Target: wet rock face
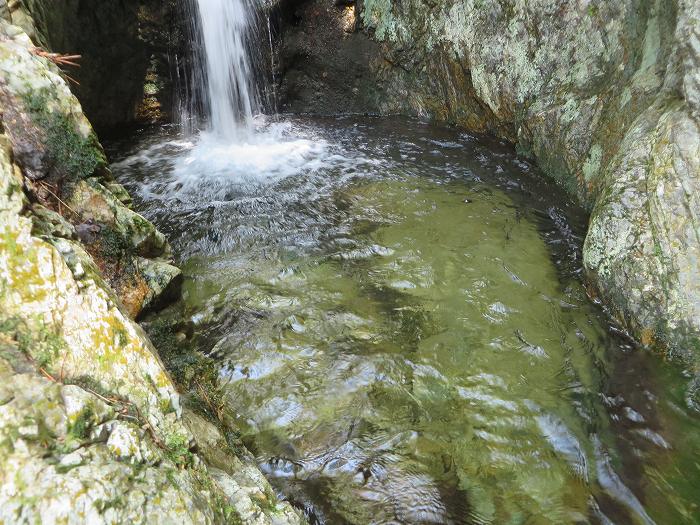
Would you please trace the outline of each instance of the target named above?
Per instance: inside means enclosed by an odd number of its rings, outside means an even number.
[[[354,5],[363,37],[378,42],[377,55],[365,62],[367,68],[358,95],[348,89],[336,98],[373,100],[381,113],[407,113],[429,117],[507,138],[591,209],[590,229],[585,245],[584,263],[589,276],[616,317],[645,345],[660,346],[692,363],[700,363],[700,234],[699,167],[700,5],[692,0],[563,1],[447,0],[443,2],[364,0]],[[300,16],[291,36],[283,36],[282,50],[291,41],[313,34],[313,23]],[[313,97],[298,97],[295,109],[315,110]],[[317,72],[335,64],[316,52]],[[301,74],[305,66],[287,65],[287,77]],[[341,31],[335,30],[336,41],[345,38]],[[308,1],[303,9],[309,9],[316,4]]]
[[[172,92],[169,57],[170,53],[177,53],[180,45],[174,42],[181,37],[181,23],[175,19],[179,13],[176,1],[134,0],[120,0],[96,3],[84,0],[0,0],[0,16],[25,30],[35,44],[53,52],[81,55],[80,68],[68,68],[70,76],[76,80],[70,87],[80,100],[85,113],[95,127],[101,131],[140,120],[159,118],[168,113],[172,106]]]
[[[376,77],[371,71],[371,63],[379,59],[379,45],[357,30],[358,21],[356,9],[352,2],[331,2],[323,0],[314,1],[281,3],[277,15],[281,29],[280,46],[278,50],[280,87],[279,94],[281,111],[292,112],[312,112],[322,114],[355,113],[376,113],[379,109],[378,101],[381,97],[381,91],[375,83]]]
[[[81,0],[21,0],[17,2],[9,2],[12,23],[25,29],[35,43],[54,52],[82,55],[80,68],[71,70],[69,74],[80,83],[72,87],[80,99],[86,114],[97,128],[102,128],[117,125],[133,120],[137,106],[142,101],[144,80],[148,63],[145,44],[138,36],[138,2],[126,0],[94,3]]]

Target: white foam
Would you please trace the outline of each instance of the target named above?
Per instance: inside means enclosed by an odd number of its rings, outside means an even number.
[[[246,141],[234,142],[223,139],[220,135],[204,132],[193,146],[184,151],[184,155],[177,159],[173,173],[180,182],[186,182],[192,179],[200,179],[221,181],[258,182],[273,181],[306,171],[318,169],[325,164],[327,145],[324,140],[312,140],[301,138],[281,137],[276,132],[259,133],[248,137]]]
[[[189,138],[167,139],[113,165],[116,172],[140,171],[160,173],[158,177],[141,177],[137,190],[144,200],[177,200],[184,203],[217,205],[217,203],[257,196],[266,188],[293,176],[300,186],[309,185],[318,190],[330,184],[336,184],[360,170],[377,164],[357,154],[343,151],[305,129],[286,122],[268,123],[263,116],[255,118],[255,132],[244,139],[233,140],[207,130]]]

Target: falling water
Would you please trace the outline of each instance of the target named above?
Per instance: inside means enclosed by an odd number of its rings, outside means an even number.
[[[252,117],[260,110],[255,84],[254,64],[251,58],[251,43],[255,34],[256,26],[255,19],[256,11],[255,0],[196,0],[198,17],[197,38],[201,53],[195,79],[202,97],[202,105],[211,131],[220,137],[232,140],[238,140],[250,134],[252,126]]]
[[[277,101],[276,82],[276,77],[275,52],[273,42],[272,30],[271,23],[271,18],[268,12],[267,21],[267,26],[269,47],[270,59],[270,68],[272,80],[271,85],[272,91],[271,95],[272,95],[271,103],[274,115],[276,115],[278,111]]]
[[[173,182],[173,191],[192,191],[192,195],[206,195],[215,200],[224,196],[217,191],[236,183],[244,186],[297,175],[322,161],[327,145],[324,141],[297,136],[290,124],[264,115],[266,108],[276,113],[274,82],[274,59],[273,28],[269,19],[271,3],[267,0],[182,0],[183,15],[189,22],[189,56],[173,58],[179,97],[175,112],[179,120],[182,137],[167,146],[181,149],[174,160],[173,173],[177,180]],[[273,81],[269,89],[263,81],[271,76]],[[260,31],[265,31],[263,15],[267,16],[267,36]],[[272,76],[264,71],[269,67],[273,70]],[[271,47],[266,52],[265,39]]]

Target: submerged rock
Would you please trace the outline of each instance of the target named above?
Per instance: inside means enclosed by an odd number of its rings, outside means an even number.
[[[364,61],[359,95],[349,86],[339,95],[329,82],[318,79],[320,93],[351,102],[356,98],[375,101],[381,113],[409,113],[449,122],[477,131],[494,133],[515,143],[520,151],[535,158],[544,171],[584,202],[592,212],[583,261],[589,276],[615,317],[643,344],[665,348],[698,368],[700,361],[700,240],[698,191],[700,187],[699,127],[700,87],[700,4],[693,1],[631,0],[602,2],[462,0],[438,2],[366,0],[355,3],[356,27],[364,29],[352,38],[364,38],[381,44]],[[313,43],[316,21],[311,17],[300,16],[283,28],[281,50],[289,49],[299,39]],[[316,111],[316,99],[291,89],[282,92],[295,110]],[[319,70],[334,67],[333,49],[322,51],[309,51]],[[293,60],[281,69],[289,70],[283,88],[306,69]],[[339,26],[325,30],[340,41],[346,38]],[[310,1],[298,13],[320,8],[320,2]]]

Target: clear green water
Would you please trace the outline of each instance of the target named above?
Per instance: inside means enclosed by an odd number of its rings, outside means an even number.
[[[230,172],[219,158],[215,169],[203,171],[189,144],[163,134],[146,136],[132,150],[140,152],[114,167],[118,177],[140,197],[139,207],[170,236],[187,278],[183,300],[196,325],[202,350],[221,362],[221,376],[245,440],[279,493],[305,510],[315,523],[700,523],[700,420],[684,403],[685,380],[682,371],[632,347],[588,298],[580,281],[580,246],[586,216],[533,168],[500,143],[406,120],[341,119],[299,120],[276,129],[275,141],[300,142],[266,156],[267,146],[219,153],[235,157]]]

